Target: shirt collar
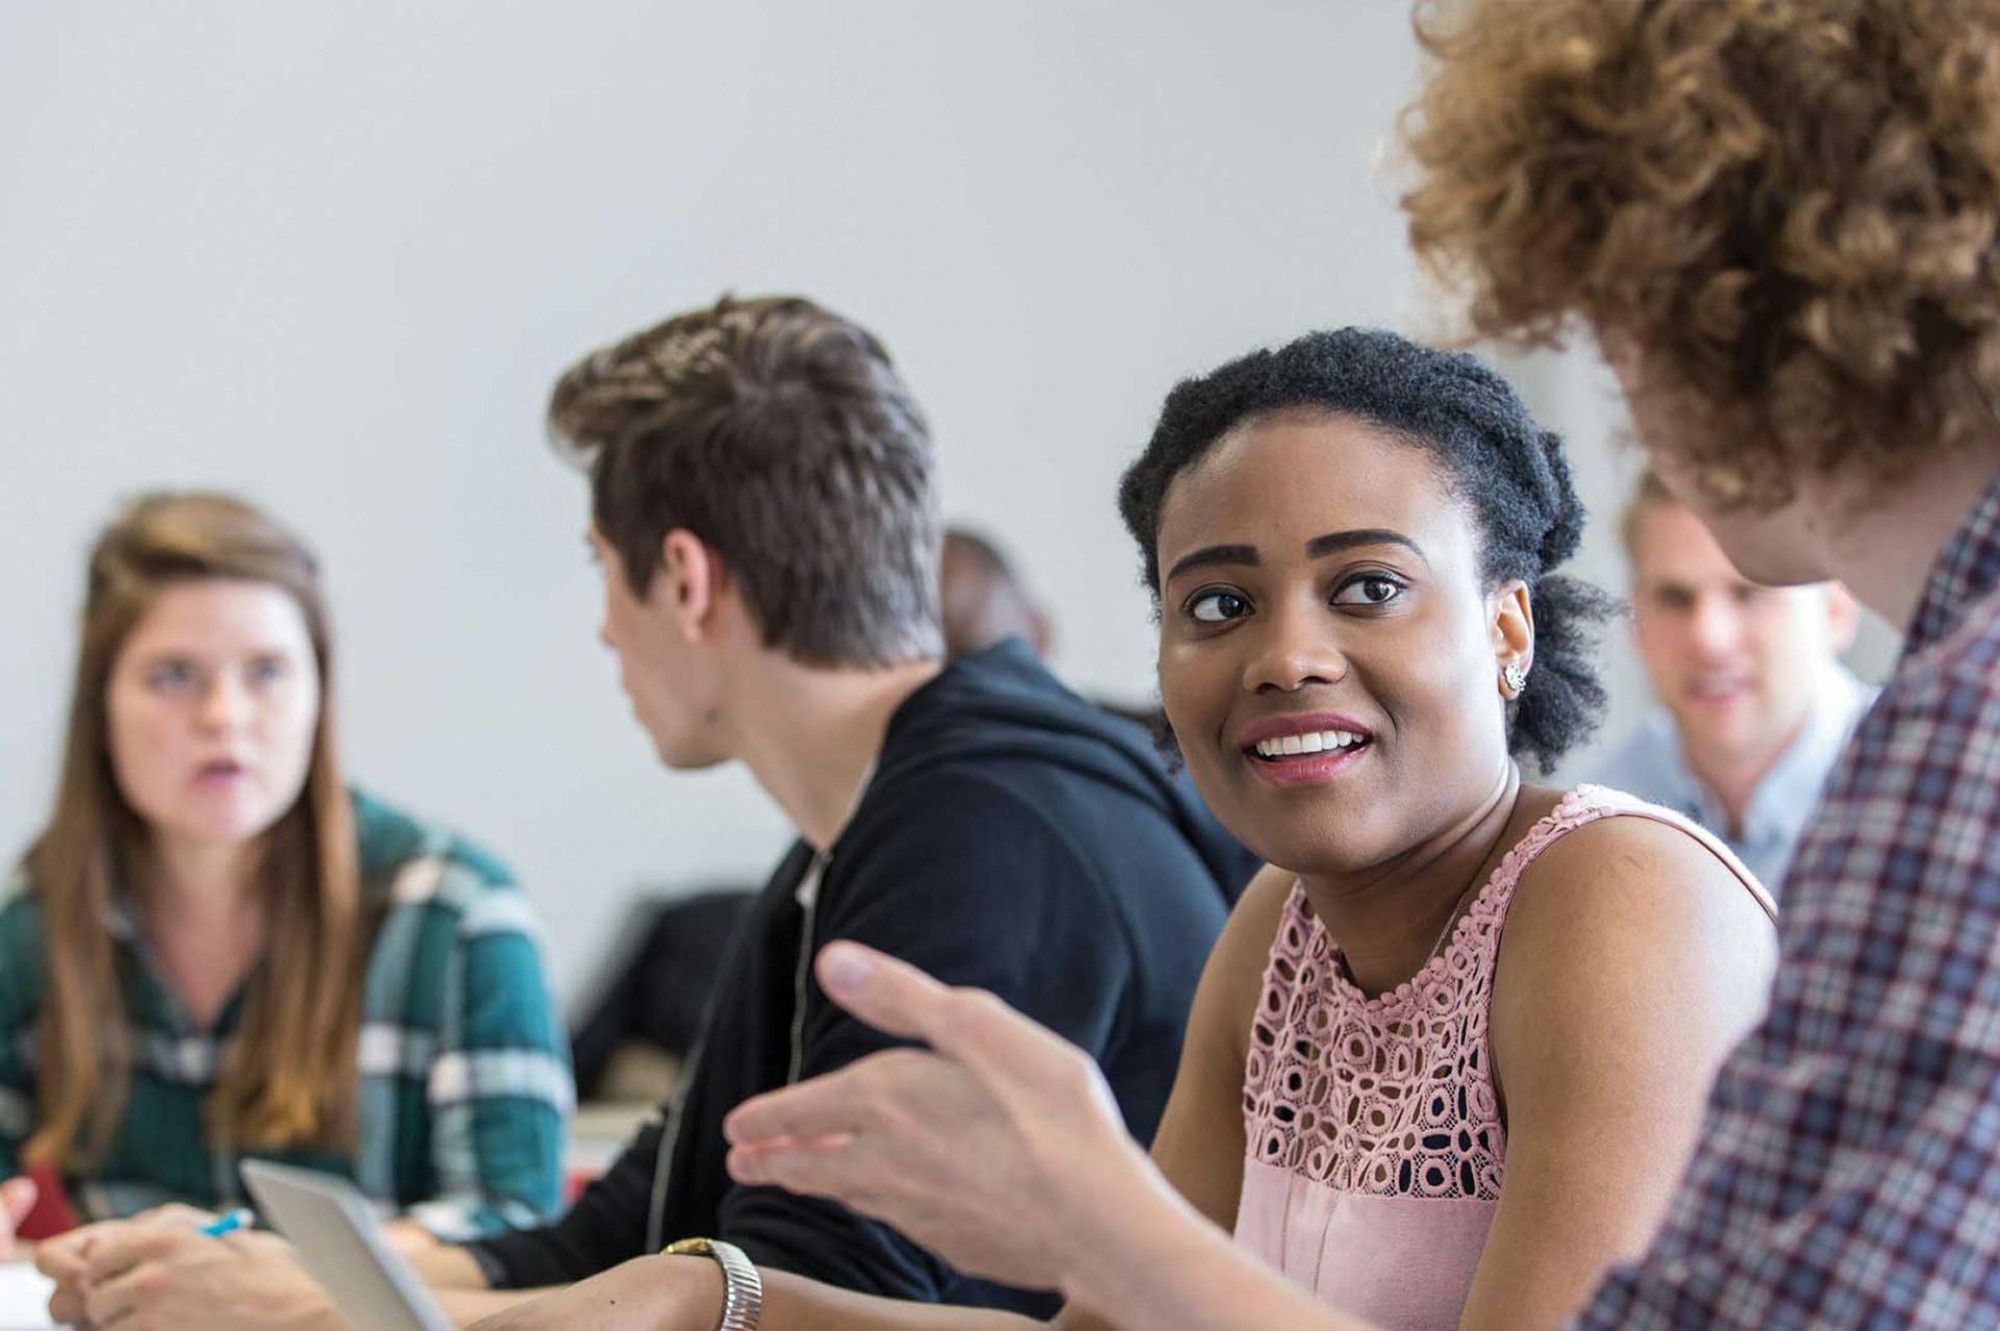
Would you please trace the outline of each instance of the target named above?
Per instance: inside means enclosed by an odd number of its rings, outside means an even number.
[[[1816,806],[1820,792],[1858,718],[1872,700],[1873,692],[1841,664],[1832,662],[1821,674],[1818,696],[1801,729],[1754,789],[1742,822],[1745,842],[1796,836]]]
[[[1874,691],[1837,661],[1816,673],[1815,700],[1801,729],[1753,789],[1734,846],[1751,851],[1796,836],[1817,803],[1819,792],[1862,711],[1873,701]],[[1725,808],[1694,773],[1670,713],[1660,707],[1648,715],[1645,723],[1659,766],[1654,769],[1671,791],[1665,801],[1722,835],[1732,824]]]
[[[1954,535],[1947,541],[1932,571],[1905,642],[1904,657],[1913,656],[1952,633],[1973,605],[2000,585],[2000,476],[1996,476],[1977,500]]]
[[[1726,829],[1728,824],[1726,813],[1694,775],[1683,748],[1679,731],[1670,711],[1663,706],[1657,706],[1649,711],[1643,723],[1646,737],[1645,769],[1649,778],[1658,783],[1659,800],[1711,828]]]

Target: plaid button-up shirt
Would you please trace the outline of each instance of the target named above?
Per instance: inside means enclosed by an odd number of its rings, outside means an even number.
[[[1779,970],[1767,1018],[1727,1062],[1714,1089],[1700,1146],[1664,1230],[1641,1265],[1612,1273],[1579,1324],[1588,1331],[1676,1331],[1697,1328],[1971,1331],[2000,1325],[2000,481],[1993,483],[1945,547],[1917,611],[1897,669],[1838,764],[1785,882]]]
[[[198,1031],[154,964],[129,908],[111,920],[126,990],[132,1067],[129,1098],[106,1158],[88,1174],[65,1182],[85,1218],[121,1216],[171,1201],[219,1209],[245,1200],[236,1165],[249,1154],[348,1176],[385,1212],[403,1214],[450,1241],[541,1223],[558,1208],[566,1127],[574,1098],[563,1028],[545,980],[535,925],[525,899],[501,867],[462,841],[421,825],[373,800],[355,798],[362,874],[377,918],[363,989],[357,1148],[352,1154],[309,1150],[243,1152],[209,1138],[201,1112],[242,1018],[240,990],[210,1031]],[[0,1179],[12,1174],[34,1121],[36,1032],[47,988],[39,900],[19,881],[0,906]]]

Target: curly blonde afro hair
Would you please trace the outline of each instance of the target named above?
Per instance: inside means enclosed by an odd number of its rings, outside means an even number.
[[[1649,399],[1656,391],[1678,427],[1668,447],[1723,503],[1782,504],[1799,476],[1838,469],[1889,480],[1928,457],[1993,439],[2000,378],[2000,0],[1465,0],[1420,6],[1418,33],[1434,64],[1403,129],[1419,178],[1405,198],[1412,242],[1430,270],[1468,292],[1474,331],[1517,344],[1550,345],[1578,325],[1638,354]]]

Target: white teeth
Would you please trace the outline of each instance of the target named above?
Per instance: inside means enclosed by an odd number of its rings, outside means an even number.
[[[1355,746],[1364,743],[1365,736],[1337,729],[1300,735],[1292,735],[1258,741],[1254,747],[1257,754],[1264,758],[1305,755]]]

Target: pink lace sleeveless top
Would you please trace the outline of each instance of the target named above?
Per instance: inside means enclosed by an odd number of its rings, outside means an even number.
[[[1280,918],[1252,1031],[1244,1097],[1248,1149],[1235,1239],[1329,1303],[1388,1331],[1456,1331],[1501,1193],[1506,1135],[1490,1070],[1488,1019],[1498,945],[1514,889],[1528,865],[1560,837],[1599,818],[1616,815],[1642,816],[1684,829],[1716,853],[1775,918],[1770,896],[1718,839],[1676,814],[1607,788],[1580,785],[1508,852],[1436,956],[1409,982],[1371,1000],[1346,978],[1337,944],[1311,914],[1301,887],[1295,886]]]

